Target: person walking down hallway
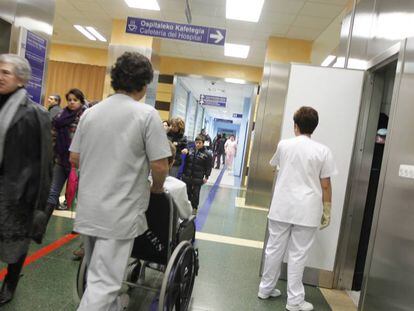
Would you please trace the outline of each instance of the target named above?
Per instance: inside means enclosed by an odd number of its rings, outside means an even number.
[[[210,153],[204,146],[204,141],[201,136],[197,136],[195,140],[195,148],[191,148],[188,153],[186,157],[186,161],[183,174],[182,179],[187,185],[187,194],[193,208],[193,214],[196,214],[198,210],[200,190],[201,190],[201,186],[207,182],[212,170],[212,157]]]
[[[301,107],[294,115],[294,129],[296,137],[280,141],[275,154],[270,161],[270,165],[279,169],[268,218],[269,238],[266,246],[264,270],[259,288],[258,297],[262,299],[280,296],[280,291],[275,288],[280,274],[282,262],[286,251],[288,255],[288,263],[287,300],[286,309],[292,311],[308,311],[313,310],[313,305],[305,300],[305,291],[302,281],[305,265],[309,251],[312,246],[318,226],[322,229],[328,226],[330,222],[331,198],[332,192],[330,178],[337,173],[332,154],[329,148],[312,140],[311,136],[318,125],[319,119],[317,111],[310,107]]]
[[[174,177],[178,177],[179,170],[182,163],[182,152],[186,153],[188,151],[187,146],[187,138],[184,134],[185,130],[185,123],[183,119],[179,117],[170,120],[170,128],[167,134],[168,138],[173,144],[176,148],[175,160],[173,165],[170,171],[170,176]]]
[[[201,136],[204,140],[204,145],[207,150],[212,150],[212,142],[211,138],[207,132],[206,129],[202,129],[198,136]]]
[[[59,205],[59,197],[65,183],[68,179],[71,167],[69,160],[69,148],[73,137],[75,133],[81,116],[86,109],[85,102],[85,97],[81,90],[75,88],[70,90],[66,95],[67,107],[63,109],[61,113],[55,117],[52,123],[52,133],[54,141],[55,164],[53,172],[53,179],[49,195],[48,202],[49,208],[64,209],[67,207]]]
[[[135,238],[148,230],[145,213],[149,205],[150,190],[154,193],[162,193],[165,179],[168,173],[168,159],[171,155],[169,143],[158,112],[151,106],[139,102],[145,95],[147,88],[153,78],[153,68],[147,57],[135,52],[126,52],[117,59],[111,70],[111,84],[116,94],[102,101],[92,109],[86,110],[82,117],[70,148],[72,163],[80,169],[77,208],[74,230],[84,236],[85,258],[87,265],[87,286],[77,311],[123,310],[128,305],[128,296],[124,294],[118,297]],[[152,176],[152,189],[147,179],[151,169]]]
[[[11,54],[1,54],[0,59],[0,261],[7,263],[7,274],[2,284],[0,292],[0,307],[12,300],[19,281],[20,274],[28,251],[31,239],[40,244],[42,240],[49,218],[53,210],[45,210],[50,185],[52,170],[51,127],[48,112],[42,107],[34,103],[28,98],[28,94],[24,87],[30,78],[31,74],[31,69],[27,60],[19,56]]]
[[[222,157],[224,157],[224,147],[225,143],[224,139],[221,134],[217,134],[217,135],[213,142],[213,166],[214,168],[214,164],[216,169],[220,169],[220,166]],[[216,161],[217,159],[217,163]]]
[[[234,135],[231,135],[229,139],[226,142],[224,146],[225,151],[226,155],[226,166],[229,171],[233,171],[234,158],[235,158],[237,151],[237,143]]]
[[[59,95],[55,94],[56,95],[50,95],[48,98],[48,105],[49,103],[48,109],[50,117],[50,120],[53,121],[53,120],[62,110],[62,108],[60,106],[61,102],[61,98]]]

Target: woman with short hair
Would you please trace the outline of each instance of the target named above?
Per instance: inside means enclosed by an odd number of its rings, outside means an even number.
[[[19,56],[11,54],[1,54],[0,59],[0,260],[8,264],[8,271],[1,288],[0,295],[0,307],[6,303],[12,300],[29,247],[31,238],[38,243],[41,243],[51,211],[45,209],[47,196],[50,185],[52,165],[50,122],[47,111],[39,105],[35,104],[28,98],[28,94],[24,87],[30,78],[31,74],[31,69],[27,60]]]

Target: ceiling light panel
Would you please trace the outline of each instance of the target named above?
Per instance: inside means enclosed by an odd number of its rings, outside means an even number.
[[[126,4],[131,8],[136,8],[140,9],[151,10],[160,11],[160,8],[158,4],[157,0],[125,0]]]
[[[74,25],[74,27],[86,37],[90,40],[92,41],[96,41],[96,38],[90,33],[82,26],[78,25]]]
[[[85,28],[88,30],[86,31],[88,31],[95,37],[100,41],[105,42],[107,42],[106,38],[101,35],[94,27],[89,26]]]
[[[249,53],[250,47],[251,46],[237,44],[225,43],[225,47],[224,52],[225,56],[232,57],[243,58],[247,58]]]
[[[226,0],[226,18],[229,19],[239,20],[251,22],[258,22],[263,8],[264,0]]]

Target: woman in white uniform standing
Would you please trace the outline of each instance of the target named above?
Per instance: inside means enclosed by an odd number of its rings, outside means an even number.
[[[280,274],[282,261],[286,252],[288,253],[287,311],[306,311],[313,310],[313,305],[305,300],[305,293],[302,280],[305,264],[318,227],[322,229],[328,226],[330,221],[331,197],[332,193],[330,177],[337,173],[332,154],[329,148],[312,140],[311,136],[318,124],[319,120],[317,111],[310,107],[301,107],[294,115],[294,128],[296,137],[280,141],[270,164],[279,170],[269,214],[269,236],[265,253],[265,264],[258,294],[258,298],[265,299],[280,296],[280,291],[275,288]]]

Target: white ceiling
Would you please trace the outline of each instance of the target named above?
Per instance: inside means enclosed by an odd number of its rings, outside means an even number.
[[[179,78],[188,90],[192,92],[196,99],[199,99],[201,94],[206,95],[218,96],[227,98],[227,104],[226,108],[220,107],[204,106],[210,116],[225,119],[232,119],[236,122],[239,120],[233,118],[233,113],[243,114],[244,99],[253,96],[254,86],[250,84],[239,84],[213,80],[203,78],[183,77]]]
[[[266,0],[258,23],[229,20],[225,19],[225,0],[192,0],[192,8],[193,24],[227,29],[226,42],[250,45],[251,49],[247,59],[224,57],[224,47],[173,40],[163,39],[161,46],[161,55],[243,64],[256,66],[263,66],[267,41],[270,36],[286,37],[298,39],[313,40],[342,12],[349,0]],[[61,43],[106,48],[109,43],[94,42],[87,39],[72,26],[78,24],[86,26],[93,26],[109,40],[111,32],[111,19],[124,19],[128,16],[149,18],[180,23],[186,23],[184,8],[185,0],[157,0],[162,11],[152,11],[129,8],[123,0],[57,0],[54,27],[53,41]]]

